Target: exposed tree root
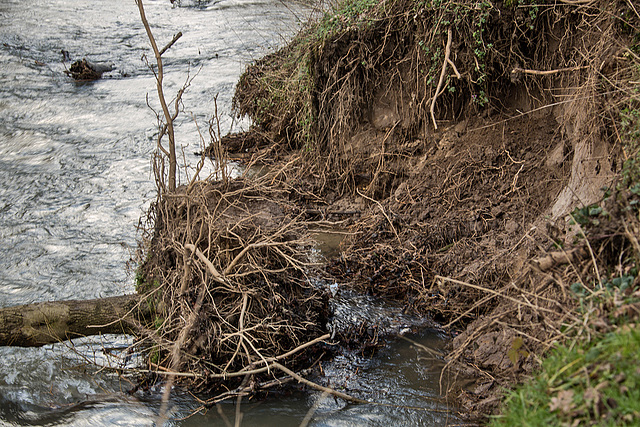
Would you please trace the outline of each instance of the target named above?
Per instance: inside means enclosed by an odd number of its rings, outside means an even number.
[[[307,252],[310,245],[304,223],[298,218],[297,209],[282,198],[275,187],[266,187],[258,181],[237,180],[226,183],[199,182],[159,199],[152,212],[156,226],[148,242],[145,263],[140,267],[146,281],[139,288],[148,292],[147,300],[156,310],[156,323],[145,339],[153,365],[167,374],[183,380],[189,379],[194,389],[204,387],[211,392],[220,387],[235,388],[240,378],[250,375],[269,374],[276,360],[285,360],[293,366],[310,365],[309,359],[301,355],[321,340],[322,330],[327,313],[325,291],[309,284],[305,275],[314,267],[307,259]],[[161,294],[154,291],[159,287],[163,288]]]

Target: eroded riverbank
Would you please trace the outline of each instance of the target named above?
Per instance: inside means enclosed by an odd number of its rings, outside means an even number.
[[[149,158],[155,142],[155,116],[145,104],[146,94],[153,92],[154,79],[140,57],[149,50],[133,2],[102,3],[89,11],[81,1],[40,1],[27,7],[18,1],[3,3],[0,10],[3,23],[0,33],[0,75],[2,99],[0,103],[0,175],[5,183],[0,191],[0,231],[5,242],[0,279],[1,305],[8,306],[48,300],[97,298],[132,292],[136,283],[126,266],[135,251],[138,219],[155,195]],[[38,349],[2,348],[0,419],[11,425],[42,423],[57,425],[131,424],[151,425],[161,407],[161,386],[155,386],[131,396],[127,395],[136,379],[100,370],[101,364],[122,370],[136,366],[141,356],[126,350],[133,339],[106,335],[100,339],[75,341],[71,350],[61,344]],[[203,148],[190,114],[203,124],[212,115],[211,100],[217,93],[220,111],[229,111],[233,87],[245,64],[280,44],[284,36],[293,33],[305,8],[298,5],[256,1],[196,2],[173,8],[168,2],[151,2],[147,9],[159,39],[169,39],[180,30],[185,35],[167,55],[167,90],[177,90],[188,73],[199,75],[185,97],[185,110],[177,132],[187,163],[195,164],[198,158],[190,154]],[[392,345],[377,359],[353,357],[361,371],[366,369],[365,389],[377,384],[390,396],[411,396],[417,406],[431,407],[430,399],[438,400],[439,389],[433,387],[431,365],[415,364],[421,352],[402,342]],[[280,396],[256,403],[244,402],[243,411],[252,425],[298,425],[319,395],[301,392],[290,397]],[[357,408],[327,405],[318,409],[320,424],[365,422],[373,412],[376,420],[406,420],[406,425],[418,425],[425,418],[423,412],[372,407]],[[114,63],[114,70],[93,83],[76,83],[66,76],[61,49],[68,51],[74,60],[85,56],[96,62]],[[179,393],[170,400],[172,424],[223,423],[216,411],[181,421],[200,405],[190,397]],[[444,337],[427,333],[411,338],[423,344],[441,346]],[[388,313],[369,302],[361,309]],[[375,375],[379,366],[386,366],[387,379]],[[358,389],[357,376],[351,371],[349,383]],[[333,370],[334,383],[347,376]],[[232,418],[236,410],[231,404],[224,411]],[[228,127],[232,119],[223,114],[223,127]],[[97,359],[98,367],[84,363]],[[221,29],[213,37],[210,28]],[[443,419],[434,416],[435,425]],[[405,373],[396,376],[396,368]]]
[[[531,374],[547,350],[571,336],[574,340],[619,326],[614,307],[636,303],[637,273],[638,250],[634,235],[636,216],[638,135],[637,82],[639,16],[633,5],[596,2],[581,5],[567,2],[543,6],[527,2],[479,3],[343,2],[307,28],[285,48],[254,63],[241,78],[233,101],[237,111],[254,119],[254,133],[232,140],[227,147],[249,162],[275,163],[290,184],[290,196],[315,220],[340,222],[350,232],[339,256],[326,273],[362,292],[401,300],[410,309],[434,315],[447,328],[459,331],[447,358],[455,372],[475,373],[480,379],[473,390],[460,393],[470,410],[485,415],[497,409],[502,390]]]

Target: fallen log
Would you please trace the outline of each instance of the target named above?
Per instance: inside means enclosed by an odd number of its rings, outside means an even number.
[[[133,325],[142,323],[150,317],[150,312],[146,304],[140,304],[140,295],[135,294],[88,300],[73,300],[45,302],[9,307],[0,309],[0,346],[36,347],[83,336],[111,333],[133,333],[137,328]]]

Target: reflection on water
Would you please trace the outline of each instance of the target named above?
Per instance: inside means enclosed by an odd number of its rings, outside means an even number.
[[[440,398],[438,387],[442,363],[441,359],[435,359],[432,351],[425,351],[422,347],[438,350],[444,348],[445,340],[433,331],[426,331],[409,337],[412,342],[400,339],[393,342],[373,358],[363,356],[353,352],[346,352],[329,363],[323,363],[323,377],[313,380],[356,397],[376,402],[372,404],[353,404],[325,395],[316,390],[292,392],[287,396],[259,401],[244,401],[241,405],[243,425],[252,426],[266,426],[290,427],[298,426],[311,407],[315,409],[310,425],[317,426],[440,426],[459,423],[457,413]],[[208,413],[186,420],[181,424],[186,426],[207,425],[226,425],[218,412],[214,407]],[[236,408],[234,402],[220,405],[224,415],[233,424]]]
[[[146,102],[159,111],[154,91],[155,82],[142,57],[151,53],[133,0],[89,2],[82,0],[3,0],[0,4],[0,196],[0,307],[48,300],[97,298],[133,292],[133,279],[127,271],[127,262],[135,249],[137,221],[155,195],[149,162],[156,132],[156,117]],[[189,77],[197,76],[183,98],[184,112],[177,121],[177,140],[184,149],[183,164],[196,165],[202,144],[194,119],[202,127],[212,115],[212,100],[217,94],[219,110],[229,112],[233,88],[244,66],[282,43],[296,28],[309,9],[288,0],[262,0],[182,1],[179,8],[167,0],[146,1],[147,16],[160,46],[182,30],[183,36],[165,55],[165,93],[174,95]],[[162,390],[154,389],[129,395],[131,381],[124,373],[137,359],[127,349],[130,338],[108,336],[76,341],[73,348],[60,344],[36,349],[0,348],[0,425],[153,425]],[[364,396],[375,389],[376,401],[403,401],[428,409],[437,393],[427,366],[417,353],[401,341],[370,361],[347,354],[325,367],[329,380]],[[331,398],[318,407],[313,425],[357,425],[388,422],[407,425],[442,425],[427,411],[412,411],[374,406],[339,405]],[[243,402],[244,425],[298,425],[318,397],[315,392],[301,392],[259,402]],[[199,404],[191,396],[173,396],[170,425],[226,425],[216,409],[184,420]],[[95,82],[75,82],[66,76],[61,50],[68,51],[72,61],[86,57],[90,62],[114,64],[114,69]],[[233,421],[235,406],[222,404],[221,412]],[[231,127],[231,116],[221,116],[223,130]],[[109,368],[104,370],[87,363],[89,359]],[[370,310],[371,304],[358,308],[351,304],[351,310]]]

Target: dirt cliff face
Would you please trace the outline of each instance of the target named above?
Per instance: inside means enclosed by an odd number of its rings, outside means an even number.
[[[568,287],[572,280],[592,276],[596,260],[605,264],[613,249],[603,240],[593,240],[602,247],[589,255],[584,248],[584,231],[569,214],[576,208],[601,203],[629,154],[620,135],[620,111],[633,102],[633,76],[640,60],[635,51],[640,18],[626,3],[595,2],[541,6],[528,2],[441,3],[438,7],[425,3],[401,1],[370,4],[362,11],[354,1],[330,13],[302,33],[290,46],[250,66],[237,87],[236,108],[254,119],[255,129],[244,151],[254,149],[254,160],[268,158],[278,165],[296,190],[290,195],[317,217],[351,226],[340,256],[327,265],[329,274],[361,291],[405,300],[407,308],[432,315],[455,334],[448,364],[458,372],[473,373],[481,380],[462,392],[470,408],[489,413],[499,400],[490,394],[529,373],[544,352],[563,337],[562,328],[575,323],[576,300]]]

